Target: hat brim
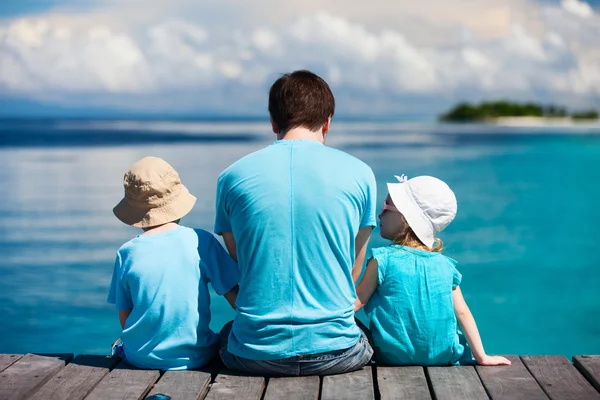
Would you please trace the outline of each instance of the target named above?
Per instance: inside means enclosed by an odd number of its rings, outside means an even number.
[[[143,208],[135,207],[129,204],[124,197],[113,209],[113,212],[116,217],[125,224],[140,228],[147,228],[164,224],[181,219],[191,211],[196,201],[196,197],[190,194],[187,188],[183,187],[180,193],[174,201],[159,207],[150,208],[150,207]]]
[[[389,194],[396,208],[402,213],[408,224],[422,243],[429,247],[433,247],[435,240],[435,235],[431,223],[427,220],[422,211],[408,191],[409,189],[407,183],[387,183]]]

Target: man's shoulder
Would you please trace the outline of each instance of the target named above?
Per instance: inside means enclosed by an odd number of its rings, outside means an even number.
[[[327,153],[327,155],[331,161],[342,162],[346,165],[352,166],[352,168],[357,169],[361,169],[367,172],[373,172],[370,166],[360,159],[350,154],[338,149],[330,147],[325,146],[324,148]]]
[[[219,176],[219,180],[223,180],[227,177],[236,175],[240,172],[244,171],[248,165],[255,165],[256,160],[264,157],[266,153],[270,150],[270,147],[266,147],[248,154],[239,159],[223,170]]]

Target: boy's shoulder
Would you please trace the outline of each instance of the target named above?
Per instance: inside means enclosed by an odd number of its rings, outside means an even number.
[[[137,247],[138,239],[140,235],[137,235],[121,245],[117,251],[117,253],[121,255],[129,253],[133,248]]]
[[[178,240],[182,237],[186,237],[193,238],[197,236],[197,229],[194,229],[181,225],[175,229],[168,232],[155,235],[137,235],[121,245],[117,252],[122,255],[129,253],[133,250],[140,247],[152,246],[156,243],[165,240]],[[199,230],[209,235],[211,234],[203,230]]]

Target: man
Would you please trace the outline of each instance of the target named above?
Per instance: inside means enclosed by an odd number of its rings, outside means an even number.
[[[376,223],[376,182],[371,169],[363,162],[343,152],[324,146],[335,107],[333,94],[325,81],[311,72],[302,70],[281,76],[272,86],[269,95],[269,106],[272,128],[278,139],[275,143],[243,158],[232,165],[221,174],[218,181],[215,232],[221,235],[231,255],[238,260],[241,271],[235,321],[222,330],[221,358],[228,368],[248,373],[274,375],[319,375],[340,373],[359,369],[369,362],[372,351],[365,336],[355,323],[353,305],[356,297],[354,285],[360,274],[372,228]]]

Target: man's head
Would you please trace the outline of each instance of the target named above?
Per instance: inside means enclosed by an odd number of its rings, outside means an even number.
[[[335,103],[334,97],[327,83],[317,75],[307,70],[298,70],[280,77],[271,87],[269,94],[269,110],[275,132],[281,134],[286,134],[291,128],[303,127],[312,131],[316,131],[329,124],[329,119],[334,115]]]

